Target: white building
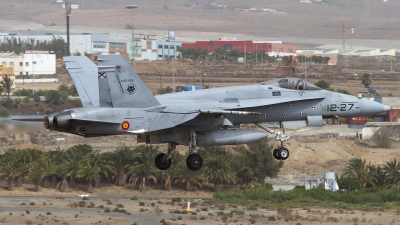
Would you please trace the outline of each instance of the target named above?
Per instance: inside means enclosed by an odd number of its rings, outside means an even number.
[[[27,51],[28,54],[16,55],[12,53],[0,53],[0,61],[3,66],[12,67],[14,68],[14,75],[18,76],[19,75],[52,75],[56,73],[56,58],[55,54],[47,54],[42,52],[34,51]]]
[[[101,33],[84,33],[80,34],[70,34],[70,51],[71,55],[79,53],[83,55],[86,53],[108,53],[108,40],[109,34]],[[44,35],[24,35],[8,34],[0,33],[0,43],[5,38],[17,38],[23,41],[32,39],[42,41],[50,41],[56,38],[63,38],[67,43],[67,36],[63,34],[59,35],[55,35],[51,33],[48,33]],[[35,47],[32,49],[35,50]]]

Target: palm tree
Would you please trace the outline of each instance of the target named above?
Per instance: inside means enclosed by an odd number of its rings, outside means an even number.
[[[16,178],[16,185],[17,187],[21,186],[24,182],[25,177],[28,173],[33,167],[33,163],[37,161],[43,154],[43,152],[35,148],[29,148],[27,149],[20,150],[18,151],[19,159],[19,165],[21,174]]]
[[[35,186],[34,190],[35,192],[39,192],[40,190],[40,184],[42,181],[44,177],[44,172],[40,169],[40,165],[37,165],[40,163],[36,163],[36,165],[32,168],[34,168],[33,170],[29,172],[28,177],[33,183]]]
[[[92,146],[85,144],[81,145],[76,145],[70,148],[65,152],[63,160],[68,163],[70,178],[70,185],[71,189],[76,187],[75,179],[77,171],[82,160],[85,155],[93,151]]]
[[[384,165],[383,169],[384,171],[387,175],[388,182],[392,185],[389,186],[393,186],[397,187],[400,182],[400,163],[395,159],[391,160],[393,161],[387,162],[386,161],[386,165]]]
[[[252,182],[263,183],[266,176],[275,178],[283,165],[283,161],[278,161],[273,158],[272,152],[274,146],[269,144],[267,139],[262,139],[262,140],[252,143],[248,144],[248,149],[242,146],[233,149],[239,154],[234,155],[233,166],[235,169],[237,176],[238,182],[243,184],[249,187]]]
[[[123,186],[125,185],[126,175],[126,169],[131,165],[133,165],[134,155],[134,151],[127,147],[118,148],[118,149],[112,153],[107,156],[109,156],[109,160],[113,162],[113,173],[117,176],[116,179],[116,185],[119,186]]]
[[[157,180],[154,175],[156,172],[156,168],[154,164],[154,160],[158,152],[158,148],[155,148],[150,145],[149,146],[141,145],[134,149],[135,153],[134,154],[135,161],[134,165],[130,166],[128,170],[128,174],[130,174],[129,182],[132,183],[132,187],[133,189],[138,181],[139,183],[139,191],[144,192],[146,191],[146,180],[153,180],[156,184]]]
[[[7,189],[11,192],[14,188],[14,179],[21,174],[22,169],[20,168],[20,164],[21,160],[20,159],[21,155],[19,150],[14,149],[10,149],[3,154],[0,159],[0,173],[2,173],[8,181],[8,184]]]
[[[227,182],[227,183],[231,182],[235,182],[236,175],[233,169],[232,168],[232,158],[230,154],[228,155],[217,155],[206,159],[206,164],[205,171],[204,171],[208,181],[214,184],[214,192],[219,192],[220,190],[220,186],[222,182]]]
[[[382,166],[375,165],[371,165],[369,166],[368,167],[369,170],[368,175],[368,183],[374,187],[380,188],[381,189],[385,189],[389,186],[388,182],[387,175],[381,167]]]
[[[68,161],[60,165],[57,170],[57,174],[60,178],[61,176],[61,181],[57,184],[57,188],[62,192],[69,192],[71,191],[69,186],[67,178],[71,175],[71,170],[69,167]]]
[[[48,154],[46,154],[42,156],[42,157],[38,159],[39,165],[40,165],[38,169],[40,169],[43,173],[43,182],[42,186],[46,188],[49,188],[50,186],[50,181],[49,183],[50,177],[51,175],[55,174],[55,173],[57,169],[57,162]]]
[[[102,173],[106,177],[108,177],[108,172],[113,170],[112,169],[112,164],[107,158],[104,154],[101,154],[97,151],[92,151],[85,155],[82,160],[76,174],[76,177],[85,179],[88,183],[87,184],[87,191],[92,194],[93,186],[93,182],[95,181],[97,186],[98,185]]]
[[[7,95],[7,102],[9,102],[9,97],[12,90],[12,88],[14,84],[14,78],[13,80],[10,76],[6,75],[5,76],[4,75],[0,81],[0,87],[4,90],[6,91]]]
[[[179,172],[178,176],[175,181],[175,183],[179,183],[185,185],[186,187],[186,191],[188,191],[192,190],[191,186],[197,186],[201,187],[204,180],[204,170],[202,169],[195,171],[193,171],[185,167]],[[197,190],[197,188],[193,188],[196,190]]]
[[[54,188],[56,188],[58,182],[57,181],[57,172],[58,168],[64,161],[65,155],[65,151],[61,150],[58,146],[57,149],[55,151],[51,151],[47,152],[47,154],[51,161],[55,164],[55,168],[52,175],[51,173],[49,176],[51,179],[51,186]]]
[[[93,189],[93,181],[97,179],[100,179],[100,169],[97,160],[99,152],[91,152],[87,154],[86,154],[81,163],[79,166],[78,170],[76,172],[76,177],[85,179],[87,182],[87,192],[92,193]]]
[[[176,152],[174,152],[171,157],[171,161],[173,162],[170,167],[166,170],[162,170],[161,169],[160,174],[164,181],[165,180],[164,186],[164,190],[166,191],[170,191],[172,188],[172,180],[174,176],[175,176],[182,170],[183,166],[183,156],[180,154]]]
[[[348,161],[346,166],[345,167],[344,171],[343,176],[346,176],[350,178],[358,180],[360,183],[360,188],[364,188],[367,183],[368,171],[368,167],[367,167],[365,159],[363,160],[359,158],[353,158]]]

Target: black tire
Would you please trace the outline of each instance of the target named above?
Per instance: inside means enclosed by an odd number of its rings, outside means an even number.
[[[190,154],[187,158],[186,163],[187,167],[191,170],[196,171],[200,169],[201,169],[202,165],[203,165],[203,161],[202,157],[198,154]]]
[[[282,147],[278,152],[278,154],[280,158],[280,159],[285,160],[289,157],[289,151],[286,147]]]
[[[273,152],[273,156],[276,160],[280,160],[281,158],[279,156],[279,149],[281,148],[278,147],[276,148],[275,148]]]
[[[155,163],[156,167],[160,170],[164,170],[168,169],[171,165],[171,159],[167,159],[169,160],[163,162],[163,159],[165,155],[165,153],[161,153],[157,155],[155,159]]]

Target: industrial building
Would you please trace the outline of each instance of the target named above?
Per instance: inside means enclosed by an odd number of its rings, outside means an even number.
[[[234,50],[243,51],[250,53],[258,51],[263,51],[270,56],[285,56],[296,55],[297,46],[292,44],[284,44],[279,41],[263,41],[241,40],[222,38],[217,39],[219,40],[212,41],[214,40],[204,41],[197,41],[194,43],[183,43],[181,47],[186,48],[192,47],[196,49],[204,49],[208,51],[206,52],[212,53],[215,49],[220,48],[224,49],[228,51]]]
[[[128,38],[127,35],[103,33],[83,33],[81,34],[70,34],[70,52],[72,55],[77,54],[113,54],[118,53],[124,56],[128,60],[132,60],[133,57],[135,61],[147,60],[151,61],[156,60],[163,60],[168,56],[175,59],[180,57],[181,53],[176,50],[183,45],[179,42],[170,42],[158,39],[157,35],[134,34],[134,40],[132,43],[132,38]],[[6,34],[0,34],[0,41],[6,38],[17,38],[22,40],[20,41],[29,40],[50,41],[55,38],[63,38],[66,42],[67,38],[66,35],[53,35],[51,32],[44,35],[28,35]],[[30,50],[35,50],[33,45]],[[158,47],[162,45],[162,49]],[[163,47],[168,46],[168,49]]]
[[[345,50],[341,50],[339,46],[331,45],[325,45],[317,48],[311,49],[298,49],[296,53],[299,56],[304,56],[309,57],[314,56],[331,57],[327,65],[341,65],[344,67],[350,66],[352,64],[359,64],[360,67],[364,67],[373,62],[395,61],[396,52],[395,49],[389,49],[369,48],[352,46],[351,49]]]
[[[182,43],[178,42],[159,41],[157,44],[157,54],[158,60],[162,60],[166,58],[167,56],[172,59],[182,58],[181,57],[181,53],[177,51],[179,47],[182,47]]]

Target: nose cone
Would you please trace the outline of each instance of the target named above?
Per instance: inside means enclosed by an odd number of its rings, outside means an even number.
[[[390,107],[387,106],[377,102],[367,99],[363,98],[362,100],[361,98],[359,102],[360,106],[360,114],[366,116],[370,115],[374,115],[382,113],[390,110]]]

